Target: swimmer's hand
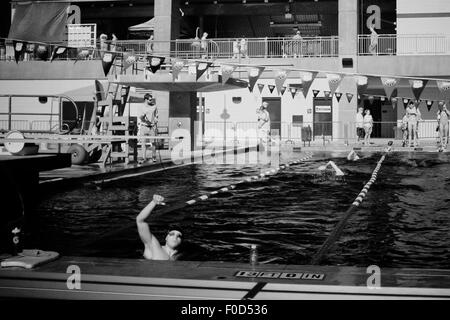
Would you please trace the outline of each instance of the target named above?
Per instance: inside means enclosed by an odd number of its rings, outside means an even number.
[[[166,204],[164,202],[164,197],[163,197],[159,195],[155,194],[154,196],[153,194],[153,199],[152,201],[157,205],[162,205]]]

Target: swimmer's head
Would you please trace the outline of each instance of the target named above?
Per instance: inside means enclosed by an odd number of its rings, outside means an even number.
[[[171,226],[168,230],[165,240],[166,241],[166,245],[172,249],[175,249],[179,247],[182,242],[183,238],[183,234],[180,227],[176,226]]]

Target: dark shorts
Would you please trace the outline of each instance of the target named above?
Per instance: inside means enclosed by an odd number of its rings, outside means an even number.
[[[364,128],[356,128],[357,132],[357,136],[360,138],[364,138],[365,136],[365,132]]]

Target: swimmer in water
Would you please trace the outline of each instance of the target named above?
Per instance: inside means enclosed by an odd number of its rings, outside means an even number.
[[[150,231],[149,224],[145,221],[147,218],[158,204],[163,204],[164,199],[162,196],[154,194],[152,201],[142,210],[136,218],[137,227],[139,235],[144,245],[144,258],[150,260],[176,260],[178,256],[178,249],[182,242],[182,234],[179,228],[171,228],[169,229],[165,239],[165,243],[162,247],[158,240]]]

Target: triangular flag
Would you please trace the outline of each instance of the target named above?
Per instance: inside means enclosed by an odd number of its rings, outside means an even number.
[[[152,73],[156,73],[161,67],[165,60],[165,57],[151,56],[147,56],[147,59],[149,63],[149,65],[147,68],[151,70]]]
[[[122,61],[123,67],[124,71],[125,70],[127,69],[135,63],[137,62],[137,56],[133,54],[126,52],[124,52],[122,57],[123,63]]]
[[[266,67],[253,67],[248,70],[249,86],[250,84],[251,91],[253,91],[253,87],[255,86],[257,80],[258,80],[265,68]]]
[[[212,62],[196,62],[196,80],[198,80],[207,70],[212,64]]]
[[[174,80],[178,79],[178,75],[184,67],[185,63],[185,61],[181,60],[175,60],[172,64],[172,68],[171,72],[172,72],[173,81],[176,81]]]
[[[283,70],[278,70],[275,76],[275,83],[277,90],[280,95],[281,92],[281,88],[282,88],[285,81],[287,77],[288,72]]]
[[[14,48],[14,55],[16,63],[22,58],[26,48],[27,44],[24,42],[14,40],[13,42]]]
[[[328,81],[329,86],[330,88],[331,94],[335,94],[334,93],[339,86],[343,78],[344,77],[340,74],[336,74],[330,73],[331,74],[326,74]]]
[[[335,92],[335,96],[338,102],[340,102],[341,96],[342,98],[342,93],[338,92]]]
[[[316,98],[320,92],[320,90],[313,90],[313,94],[314,98]]]
[[[331,92],[329,91],[324,91],[324,95],[327,100],[330,96]]]
[[[310,88],[312,84],[318,73],[319,72],[300,72],[300,77],[302,86],[301,89],[304,97],[306,98]]]
[[[222,84],[225,84],[232,75],[235,70],[237,67],[238,66],[230,65],[222,65],[221,68],[222,80]]]
[[[287,86],[283,86],[281,89],[281,95],[285,95],[284,94],[287,88],[285,87]]]
[[[350,104],[352,100],[354,95],[351,93],[346,93],[347,99]]]
[[[40,44],[36,46],[35,50],[35,54],[38,59],[45,61],[48,59],[49,51],[49,47],[43,44]]]
[[[422,93],[428,81],[429,80],[421,80],[415,79],[417,80],[409,80],[409,82],[415,98],[417,100],[419,100]]]
[[[386,99],[386,97],[385,96],[381,96],[380,99],[383,103]]]
[[[293,100],[294,99],[298,89],[293,87],[291,87],[290,90]]]
[[[440,93],[441,93],[441,96],[447,100],[450,99],[450,79],[449,81],[441,80],[437,80],[436,83]]]
[[[102,64],[105,76],[108,75],[108,74],[116,56],[116,54],[111,52],[104,52],[102,58]]]
[[[367,76],[363,76],[357,75],[359,76],[355,76],[355,82],[356,80],[358,94],[361,95],[365,93],[367,89],[369,80]],[[359,101],[361,99],[360,96],[358,97]]]
[[[372,95],[371,94],[368,98],[370,105],[372,105],[374,101],[375,97]]]
[[[275,85],[268,85],[269,90],[271,94],[272,94],[275,88]]]
[[[77,50],[77,54],[76,58],[74,62],[75,63],[79,60],[85,59],[92,54],[92,49],[88,48],[78,48]]]
[[[435,102],[431,100],[427,100],[426,103],[428,111],[430,111],[434,103]]]
[[[260,92],[261,95],[264,88],[264,84],[257,84],[258,88]]]
[[[67,48],[65,48],[67,47],[57,46],[53,49],[50,61],[52,62],[55,59],[65,53]]]
[[[404,108],[406,109],[410,101],[410,99],[408,98],[403,98],[402,102],[403,101]]]
[[[391,98],[394,91],[397,87],[400,81],[400,79],[389,77],[381,77],[380,79],[384,89],[387,97],[390,98]]]
[[[398,101],[397,97],[391,97],[391,98],[390,100],[393,108],[394,110],[396,106]]]

